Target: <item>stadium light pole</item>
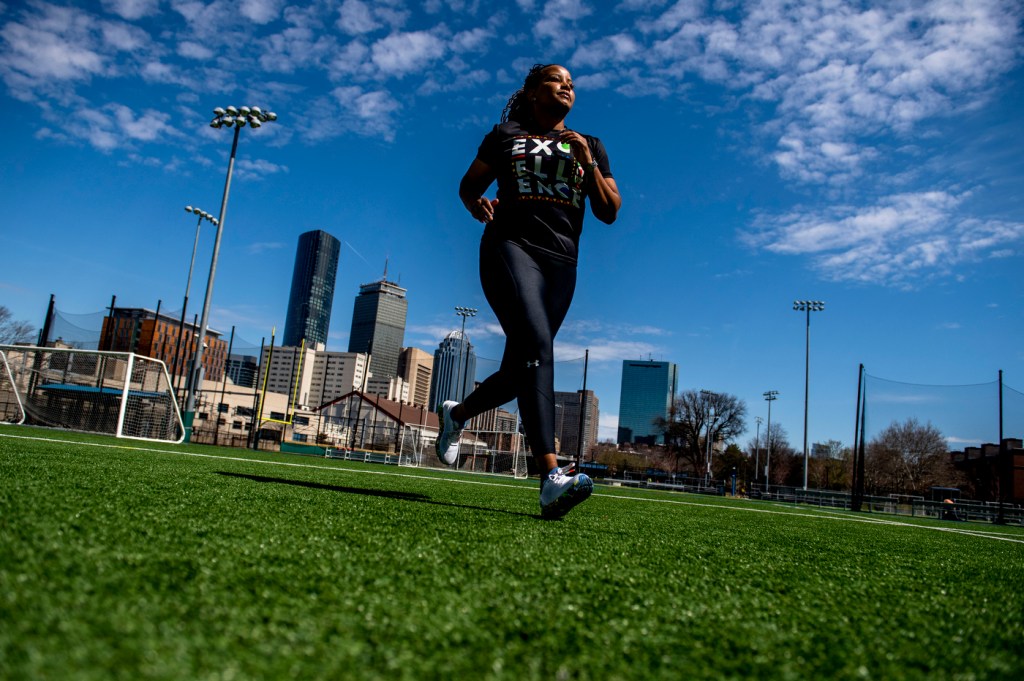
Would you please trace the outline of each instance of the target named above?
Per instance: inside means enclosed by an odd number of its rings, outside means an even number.
[[[771,442],[771,403],[777,399],[778,391],[770,390],[763,393],[764,398],[768,403],[768,412],[766,436],[766,447],[765,488],[766,494],[770,489],[770,464]]]
[[[208,322],[217,262],[219,252],[240,131],[247,124],[253,128],[260,128],[264,123],[277,121],[277,115],[272,112],[264,112],[258,107],[243,106],[239,107],[229,106],[225,108],[215,108],[213,112],[215,116],[209,125],[214,128],[235,127],[213,251],[201,318],[199,336],[192,365],[185,411],[185,441],[190,442],[195,412],[196,388],[201,382],[203,348],[208,327]]]
[[[757,482],[759,475],[759,453],[760,445],[759,432],[760,426],[763,422],[763,419],[759,416],[755,416],[756,426],[755,449],[755,483]]]
[[[707,451],[706,485],[710,484],[711,477],[712,437],[712,428],[718,416],[714,411],[714,406],[709,404],[709,411],[710,411],[707,429],[706,445]],[[714,397],[718,397],[717,393],[707,390],[700,390],[700,394],[709,400]]]
[[[199,208],[189,205],[185,207],[185,211],[198,216],[192,253],[191,257],[183,303],[183,307],[179,324],[177,344],[175,350],[174,360],[172,364],[172,372],[177,380],[179,364],[183,358],[180,357],[183,338],[183,332],[190,292],[191,283],[201,226],[204,219],[216,227],[219,223],[218,219]],[[174,397],[177,401],[180,396]]]
[[[806,312],[805,379],[804,429],[803,436],[803,452],[804,464],[803,487],[804,492],[808,489],[808,414],[809,392],[809,333],[811,312],[824,311],[825,301],[807,300],[796,300],[793,304],[793,311]]]
[[[464,331],[467,317],[475,317],[478,311],[477,309],[466,307],[456,306],[455,309],[457,315],[462,317],[462,324],[461,328],[459,362],[457,372],[456,391],[458,392],[462,383],[463,357],[463,353],[466,344]],[[459,402],[465,399],[464,389],[459,395]],[[468,352],[467,354],[467,362],[468,360]]]

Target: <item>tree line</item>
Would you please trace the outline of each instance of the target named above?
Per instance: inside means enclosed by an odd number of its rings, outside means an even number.
[[[747,428],[745,403],[734,395],[722,392],[687,390],[675,396],[667,418],[658,418],[654,424],[664,436],[664,444],[650,447],[634,446],[625,451],[613,445],[604,445],[595,450],[595,460],[608,466],[613,475],[626,470],[641,471],[656,469],[668,473],[703,478],[707,475],[709,442],[711,449],[711,478],[727,482],[735,470],[739,485],[749,490],[753,483],[764,485],[766,463],[770,486],[803,487],[804,454],[793,447],[783,426],[775,421],[741,447],[735,441]],[[930,423],[922,423],[911,417],[902,422],[894,422],[867,442],[865,453],[865,494],[882,496],[893,494],[927,496],[932,487],[958,487],[969,496],[985,496],[964,473],[954,467],[947,443],[940,430]],[[808,487],[816,489],[849,492],[852,486],[854,459],[852,448],[835,439],[824,443],[825,456],[810,457],[808,463]]]

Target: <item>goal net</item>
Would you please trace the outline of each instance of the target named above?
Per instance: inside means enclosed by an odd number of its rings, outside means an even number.
[[[520,479],[528,477],[528,465],[524,439],[519,433],[500,430],[474,430],[467,427],[461,436],[458,461],[454,468],[463,471],[508,476]],[[440,461],[435,452],[436,430],[428,428],[408,427],[403,429],[398,465],[442,469],[452,469]]]
[[[156,441],[182,442],[184,430],[165,365],[161,361],[135,354],[63,348],[0,345],[0,421],[113,435],[119,437]]]

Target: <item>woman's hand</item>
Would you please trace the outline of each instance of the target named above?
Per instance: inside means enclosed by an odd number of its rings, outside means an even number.
[[[586,138],[578,132],[572,130],[566,129],[559,134],[559,141],[563,143],[568,143],[572,149],[573,155],[577,162],[584,167],[588,166],[594,160]]]
[[[495,178],[493,170],[486,164],[479,159],[475,159],[460,182],[459,195],[465,207],[476,220],[486,224],[493,220],[498,201],[497,199],[490,200],[482,195],[488,188]]]
[[[566,129],[559,134],[559,141],[570,145],[575,159],[584,169],[589,179],[589,185],[587,191],[592,213],[600,220],[607,224],[611,224],[616,220],[618,211],[621,206],[621,198],[615,181],[610,178],[605,178],[599,168],[594,163],[594,158],[586,138],[578,132]]]
[[[478,221],[486,224],[493,220],[495,209],[499,202],[497,198],[492,200],[482,196],[474,200],[465,203],[464,205],[473,217]]]

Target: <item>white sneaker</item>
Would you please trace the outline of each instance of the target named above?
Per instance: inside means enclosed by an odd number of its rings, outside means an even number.
[[[460,403],[453,401],[446,401],[438,408],[439,432],[435,444],[435,450],[440,460],[445,464],[451,466],[458,462],[459,444],[463,427],[452,418],[451,410]]]
[[[574,507],[588,498],[593,490],[593,481],[585,474],[572,474],[573,464],[563,468],[558,468],[542,480],[540,498],[541,514],[544,519],[555,519],[563,517]]]

